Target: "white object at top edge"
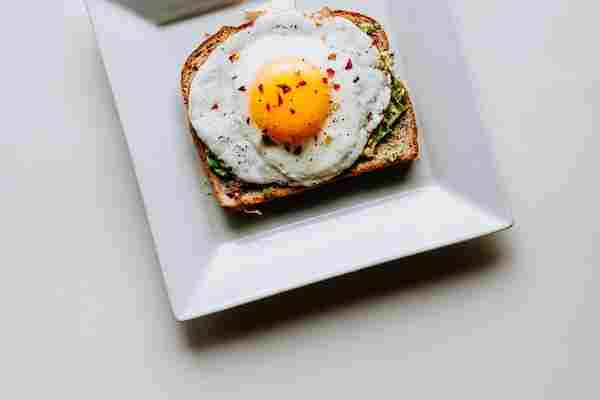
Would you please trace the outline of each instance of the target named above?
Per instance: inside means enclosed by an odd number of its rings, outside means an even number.
[[[296,1],[294,0],[272,0],[271,3],[271,8],[274,10],[283,11],[296,9]]]

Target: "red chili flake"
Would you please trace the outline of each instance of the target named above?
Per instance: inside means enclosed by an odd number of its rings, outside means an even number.
[[[290,91],[292,90],[288,85],[282,84],[278,84],[277,87],[280,87],[278,88],[282,89],[283,93],[286,94]]]
[[[351,70],[353,67],[352,60],[350,59],[349,58],[345,67],[345,70]]]
[[[235,52],[229,55],[229,61],[233,63],[234,62],[238,60],[239,60],[240,56],[238,52]]]
[[[328,79],[327,77],[323,77],[322,80],[324,84],[328,84]]]
[[[216,102],[211,108],[211,110],[218,110],[219,106]]]
[[[246,87],[244,86],[240,86],[238,89],[238,91],[242,92],[246,92]]]
[[[258,85],[259,92],[262,94],[263,92],[264,94],[264,87],[262,83]]]
[[[267,134],[268,132],[268,131],[265,127],[262,131],[263,134]]]
[[[341,85],[337,83],[336,82],[333,86],[334,90],[339,91],[341,87]]]
[[[301,87],[306,85],[307,83],[306,81],[302,80],[298,82],[297,87]]]
[[[328,68],[326,71],[328,75],[329,78],[333,78],[335,76],[335,72],[332,68]]]
[[[290,108],[290,112],[291,114],[295,114],[296,112],[294,109]]]
[[[267,103],[266,107],[267,111],[271,112],[269,111],[271,111],[271,107],[269,103]]]
[[[283,104],[283,100],[281,95],[278,92],[278,106],[281,106]]]
[[[337,56],[336,53],[330,53],[328,56],[328,60],[336,60]]]

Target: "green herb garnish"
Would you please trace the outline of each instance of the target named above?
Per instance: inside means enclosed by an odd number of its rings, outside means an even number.
[[[364,32],[370,35],[371,34],[376,32],[381,29],[381,26],[377,23],[364,22],[359,24],[358,23],[358,27]]]
[[[406,97],[407,93],[406,89],[402,83],[394,74],[391,70],[386,68],[391,77],[391,97],[390,104],[384,112],[384,116],[383,119],[379,125],[371,134],[369,138],[363,154],[367,157],[374,157],[376,147],[389,133],[393,132],[401,117],[408,108],[406,101]],[[391,61],[386,59],[386,65],[390,66],[393,65],[393,58]],[[382,59],[385,57],[382,53]],[[386,55],[385,58],[391,57]]]
[[[394,59],[394,55],[392,51],[386,50],[387,51],[382,51],[380,52],[380,56],[378,64],[376,66],[377,68],[382,70],[391,74],[393,74]]]
[[[273,196],[274,188],[272,187],[267,187],[262,190],[262,192],[265,197],[265,198],[269,198]]]
[[[222,178],[227,180],[233,178],[233,175],[230,170],[223,161],[219,160],[211,151],[207,151],[207,163],[212,172],[218,176]]]

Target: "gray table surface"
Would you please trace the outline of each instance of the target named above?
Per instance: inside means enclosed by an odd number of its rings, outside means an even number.
[[[542,4],[512,0],[481,2],[458,0],[452,2],[467,56],[473,70],[483,121],[493,136],[501,177],[514,211],[516,226],[507,232],[336,279],[190,323],[173,322],[136,181],[90,25],[80,0],[64,0],[62,10],[57,2],[36,2],[34,14],[29,1],[5,4],[0,34],[3,52],[0,99],[3,127],[0,142],[0,259],[4,276],[0,281],[2,326],[0,346],[1,398],[145,399],[206,398],[335,398],[590,399],[599,397],[598,372],[600,325],[600,179],[598,110],[600,106],[599,6],[594,2],[549,0]]]

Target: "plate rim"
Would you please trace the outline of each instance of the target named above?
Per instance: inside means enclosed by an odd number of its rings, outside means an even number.
[[[84,0],[85,7],[93,28],[94,34],[113,95],[117,112],[127,144],[139,188],[155,246],[155,250],[159,260],[172,310],[176,320],[183,321],[207,315],[261,299],[275,294],[280,293],[345,274],[371,267],[416,254],[458,243],[511,228],[515,223],[505,195],[500,189],[500,184],[494,157],[490,161],[493,165],[487,166],[488,177],[496,184],[496,190],[491,193],[492,197],[497,196],[497,199],[493,199],[491,208],[466,195],[438,177],[424,185],[412,190],[391,196],[380,201],[393,201],[395,197],[408,196],[417,191],[425,188],[434,187],[443,191],[461,201],[464,206],[469,207],[474,211],[495,220],[493,224],[481,224],[478,229],[472,229],[471,233],[460,236],[455,235],[434,243],[425,244],[409,251],[399,251],[388,255],[377,260],[348,266],[344,270],[318,274],[309,279],[305,279],[301,282],[274,288],[242,296],[224,303],[208,305],[204,304],[197,305],[197,284],[192,285],[189,293],[185,296],[181,293],[171,283],[173,273],[171,263],[167,264],[160,254],[158,242],[158,227],[154,226],[147,204],[131,143],[127,136],[125,122],[122,116],[110,69],[112,65],[106,60],[105,50],[98,34],[97,23],[90,6],[91,2],[108,1],[106,0]],[[482,144],[487,147],[487,154],[493,155],[491,147],[492,143],[491,139],[484,130],[485,139]],[[428,137],[424,141],[420,134],[420,145],[429,147],[427,142],[432,139]],[[420,129],[423,125],[417,111]],[[430,0],[424,8],[431,7]],[[490,193],[485,193],[483,197],[489,197]],[[475,90],[471,84],[469,90]]]

